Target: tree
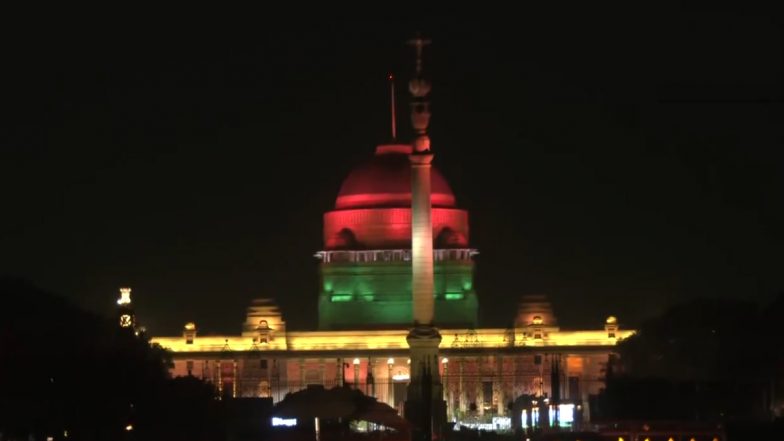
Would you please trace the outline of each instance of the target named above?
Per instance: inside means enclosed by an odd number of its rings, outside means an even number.
[[[41,438],[48,436],[62,436],[66,430],[70,439],[99,440],[118,440],[128,436],[126,427],[130,425],[137,439],[171,439],[171,427],[179,424],[185,416],[179,411],[190,409],[187,416],[200,418],[199,423],[212,423],[214,419],[205,416],[215,414],[210,386],[196,379],[170,380],[168,374],[169,356],[163,349],[150,344],[148,340],[116,325],[115,321],[84,311],[64,299],[41,290],[22,279],[0,279],[0,432],[21,437],[34,434]]]
[[[720,419],[731,417],[763,417],[770,410],[769,395],[770,387],[781,374],[780,364],[784,354],[781,343],[771,338],[783,308],[784,301],[780,295],[776,302],[763,309],[750,301],[731,299],[700,299],[681,304],[671,308],[662,315],[645,322],[635,335],[621,342],[618,347],[620,358],[608,371],[613,373],[607,380],[607,387],[601,398],[603,412],[608,416],[628,418],[675,418]]]

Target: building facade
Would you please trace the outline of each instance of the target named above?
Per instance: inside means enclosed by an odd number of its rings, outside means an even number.
[[[288,393],[316,384],[328,387],[341,385],[358,388],[402,411],[410,375],[410,351],[406,338],[413,322],[412,309],[411,228],[411,174],[408,158],[413,148],[408,144],[379,145],[370,160],[354,169],[343,183],[333,210],[324,214],[324,249],[316,254],[321,283],[318,296],[319,316],[318,331],[287,330],[284,318],[271,299],[254,300],[249,307],[240,334],[216,336],[201,335],[195,323],[185,324],[182,335],[152,338],[152,342],[170,350],[174,359],[173,376],[192,375],[215,384],[221,397],[271,397],[276,403]],[[478,296],[474,289],[474,258],[478,251],[470,246],[468,211],[459,208],[446,179],[434,168],[431,177],[435,325],[440,329],[439,366],[448,420],[465,424],[490,423],[495,418],[509,417],[515,401],[553,397],[581,408],[580,419],[590,419],[590,398],[602,388],[605,367],[616,343],[633,332],[619,329],[614,316],[590,330],[562,331],[545,296],[535,295],[522,297],[512,328],[482,328],[478,322]]]

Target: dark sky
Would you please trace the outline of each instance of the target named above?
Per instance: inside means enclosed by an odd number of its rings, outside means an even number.
[[[782,31],[773,14],[691,13],[663,9],[616,14],[594,10],[512,16],[507,22],[441,18],[419,21],[283,20],[276,17],[220,29],[202,23],[184,26],[82,27],[72,23],[63,31],[30,29],[4,40],[0,178],[0,273],[19,276],[108,315],[121,285],[132,285],[139,318],[153,334],[178,333],[186,320],[195,320],[204,331],[237,332],[251,297],[276,297],[291,328],[310,328],[316,325],[317,263],[312,254],[321,248],[321,213],[331,208],[343,177],[389,136],[386,73],[393,70],[402,81],[411,73],[411,51],[402,43],[419,28],[433,39],[425,67],[434,84],[432,132],[435,162],[453,186],[459,205],[470,210],[473,245],[480,250],[476,274],[484,325],[507,325],[521,294],[549,293],[563,327],[598,326],[610,312],[631,326],[670,303],[698,296],[738,296],[762,301],[783,289],[784,167],[782,161]]]

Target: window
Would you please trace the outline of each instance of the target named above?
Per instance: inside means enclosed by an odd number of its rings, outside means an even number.
[[[188,376],[190,376],[192,375],[192,371],[194,366],[194,362],[189,360],[189,361],[186,362],[186,368]]]
[[[261,359],[260,362],[260,368],[263,369],[267,369],[268,364],[266,359]]]

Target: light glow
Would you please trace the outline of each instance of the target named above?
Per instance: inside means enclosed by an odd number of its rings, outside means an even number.
[[[332,295],[330,299],[332,303],[333,302],[347,302],[352,300],[353,296],[349,294],[338,294],[336,295]]]
[[[273,427],[281,427],[279,426],[288,427],[293,427],[297,425],[297,421],[296,418],[286,418],[272,417],[272,422],[271,422]]]
[[[394,374],[392,377],[393,381],[406,381],[410,379],[410,378],[409,374]]]
[[[128,424],[125,428],[126,431],[131,431],[133,430],[133,426],[132,424]]]
[[[131,297],[130,299],[131,292],[131,288],[127,288],[123,287],[125,288],[120,288],[120,297],[117,301],[118,306],[119,305],[126,305],[131,303]]]
[[[559,426],[564,427],[571,427],[574,421],[574,414],[575,404],[558,404],[559,416]]]

